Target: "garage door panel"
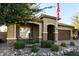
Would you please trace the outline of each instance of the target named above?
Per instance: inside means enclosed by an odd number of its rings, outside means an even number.
[[[57,30],[59,31],[58,35],[58,39],[61,40],[69,40],[70,38],[70,30]]]

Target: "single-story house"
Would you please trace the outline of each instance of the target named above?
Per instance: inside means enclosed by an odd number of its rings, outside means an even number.
[[[56,32],[55,34],[56,29],[55,31],[56,26],[55,28],[56,22],[56,17],[43,14],[38,18],[36,19],[38,20],[33,21],[29,21],[26,25],[22,24],[13,24],[8,26],[7,32],[7,36],[5,37],[7,37],[7,41],[12,41],[12,42],[17,40],[18,39],[27,39],[25,40],[29,39],[33,39],[41,41],[42,40],[51,40],[55,41],[55,36]],[[74,27],[74,26],[64,24],[60,23],[58,23],[58,40],[72,40],[73,35],[72,30]]]
[[[56,22],[56,17],[43,14],[38,18],[37,19],[36,21],[30,21],[25,25],[21,24],[13,25],[8,26],[7,35],[7,40],[16,40],[17,38],[20,39],[30,39],[43,40],[55,40],[55,30],[56,26],[55,28]],[[72,26],[60,23],[58,25],[58,40],[71,40],[73,35],[72,33],[72,29],[75,27]],[[16,33],[16,29],[20,31],[18,31]]]

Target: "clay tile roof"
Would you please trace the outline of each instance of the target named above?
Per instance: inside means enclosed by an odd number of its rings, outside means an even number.
[[[34,20],[33,21],[41,22],[43,20],[38,17],[34,17]]]
[[[39,17],[42,19],[43,18],[48,18],[56,20],[56,17],[55,16],[45,15],[47,14],[43,14]],[[60,17],[59,20],[61,19]]]
[[[72,27],[74,28],[74,26],[66,24],[60,23],[57,24],[60,26]]]

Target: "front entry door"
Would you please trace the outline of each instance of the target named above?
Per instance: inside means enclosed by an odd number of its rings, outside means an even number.
[[[54,40],[55,39],[54,30],[54,26],[52,25],[48,25],[47,32],[48,30],[48,40]]]

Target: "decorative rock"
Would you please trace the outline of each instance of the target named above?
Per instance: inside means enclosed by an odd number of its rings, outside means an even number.
[[[60,54],[64,54],[64,51],[60,51]]]
[[[28,56],[28,54],[23,55],[26,56]]]
[[[37,54],[33,52],[29,55],[34,56]]]
[[[68,52],[72,51],[70,49],[66,49],[67,53]]]
[[[0,56],[3,56],[3,53],[0,53]]]
[[[44,53],[43,52],[43,56],[46,56],[48,54]]]
[[[57,52],[57,55],[60,56],[61,55],[60,52]]]
[[[67,53],[67,51],[65,50],[62,52]]]
[[[56,52],[52,51],[48,48],[40,48],[40,49],[37,53],[31,52],[31,48],[27,48],[21,49],[18,50],[13,48],[13,47],[8,46],[4,45],[6,46],[2,45],[4,46],[0,46],[0,56],[63,56],[65,52],[66,53],[71,51],[75,51],[79,52],[79,46],[77,47],[66,47],[68,48],[61,47],[61,51]]]
[[[15,54],[17,54],[16,50],[14,53]]]
[[[52,54],[51,52],[49,56],[54,56],[53,52]]]
[[[51,56],[50,53],[47,53],[47,56]]]
[[[24,50],[20,49],[19,51],[22,52]]]

